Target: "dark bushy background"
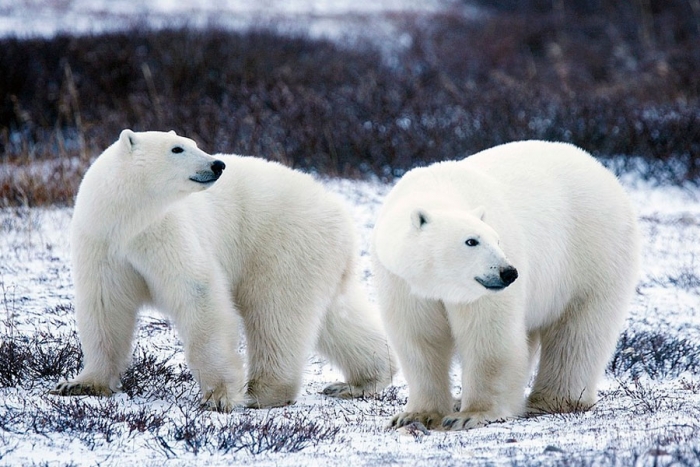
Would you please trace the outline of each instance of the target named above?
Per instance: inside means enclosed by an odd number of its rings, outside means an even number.
[[[462,157],[503,142],[535,138],[570,141],[602,157],[633,154],[648,161],[643,175],[673,182],[700,180],[700,16],[696,0],[645,1],[481,0],[488,15],[472,20],[459,11],[423,16],[406,15],[396,20],[411,42],[391,58],[369,44],[349,46],[267,31],[233,32],[218,30],[139,30],[82,37],[60,36],[50,39],[0,39],[0,158],[6,170],[0,173],[0,205],[70,203],[89,160],[118,138],[120,130],[171,130],[195,139],[205,151],[260,155],[299,168],[330,175],[391,177],[413,167],[438,160]]]

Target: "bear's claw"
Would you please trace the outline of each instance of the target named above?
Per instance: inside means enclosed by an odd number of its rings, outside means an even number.
[[[448,431],[452,431],[465,430],[485,426],[490,423],[503,419],[484,412],[456,412],[442,418],[441,428]]]
[[[205,410],[226,413],[232,412],[235,408],[241,408],[244,404],[242,396],[234,392],[229,392],[224,384],[213,389],[206,392],[200,403],[200,407]]]
[[[247,398],[245,405],[246,408],[251,408],[255,409],[268,408],[283,407],[291,405],[295,405],[296,401],[287,399],[275,400],[261,401],[257,399]]]
[[[439,427],[443,417],[439,412],[403,412],[394,416],[389,423],[388,428],[400,428],[408,425],[412,423],[417,422],[423,425],[428,429],[434,429]]]
[[[380,388],[384,387],[384,385],[379,385],[375,382],[358,385],[342,382],[336,382],[325,387],[321,393],[322,395],[342,399],[348,399],[368,397],[377,395],[380,391]]]
[[[375,394],[375,392],[370,391],[363,387],[357,386],[342,382],[337,382],[326,386],[321,393],[325,396],[333,397],[341,399],[346,399],[359,398]]]
[[[108,397],[115,393],[109,387],[92,384],[69,381],[65,381],[57,384],[53,389],[49,391],[49,394],[64,396],[73,396],[82,395]]]
[[[228,401],[220,400],[216,401],[209,399],[207,400],[203,400],[200,405],[201,409],[214,412],[225,413],[229,413],[239,406],[229,403]]]

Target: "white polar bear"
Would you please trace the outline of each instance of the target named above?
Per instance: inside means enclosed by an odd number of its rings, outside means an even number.
[[[408,383],[409,395],[406,411],[395,416],[390,423],[397,428],[417,420],[429,427],[456,430],[470,428],[525,412],[525,389],[539,353],[538,371],[527,403],[530,413],[584,410],[596,402],[597,386],[616,343],[637,278],[640,257],[638,231],[632,207],[616,178],[584,151],[569,144],[531,141],[500,145],[460,161],[443,162],[408,172],[389,193],[378,217],[373,236],[372,252],[379,303],[386,330]],[[455,349],[462,366],[462,393],[459,411],[454,413],[449,372]]]
[[[344,372],[347,382],[329,385],[323,393],[344,398],[379,391],[390,382],[394,369],[392,358],[378,317],[362,292],[353,267],[355,245],[351,221],[345,207],[310,176],[258,158],[223,155],[211,156],[198,149],[194,141],[170,133],[122,131],[119,139],[96,160],[84,176],[77,196],[71,230],[72,257],[78,327],[85,360],[84,369],[74,380],[58,384],[52,393],[64,395],[87,394],[108,395],[120,388],[120,376],[129,364],[138,309],[151,304],[171,316],[184,345],[187,364],[200,385],[207,407],[227,411],[243,403],[256,408],[291,404],[299,393],[303,366],[314,345]],[[238,349],[239,338],[238,315],[242,318],[247,340],[248,366],[247,386]]]

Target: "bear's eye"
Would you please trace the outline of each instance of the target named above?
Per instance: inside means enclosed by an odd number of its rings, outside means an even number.
[[[465,240],[465,244],[470,247],[474,247],[478,245],[479,243],[479,241],[473,238],[472,238]]]
[[[178,154],[184,152],[184,149],[181,147],[177,146],[173,148],[172,148],[171,152],[174,153]]]

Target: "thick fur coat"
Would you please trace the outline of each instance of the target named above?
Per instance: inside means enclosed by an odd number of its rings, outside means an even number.
[[[203,392],[204,402],[212,408],[227,411],[237,406],[268,407],[293,403],[299,392],[304,364],[314,347],[340,368],[348,382],[329,385],[325,393],[346,398],[379,391],[390,382],[394,365],[381,325],[359,284],[354,271],[355,242],[350,217],[339,201],[310,176],[258,158],[229,155],[210,156],[199,149],[193,141],[170,133],[151,132],[137,133],[125,129],[118,140],[97,159],[84,176],[77,196],[71,234],[76,314],[85,363],[83,371],[72,381],[60,383],[53,392],[59,394],[110,394],[120,388],[120,377],[130,360],[138,309],[149,304],[170,316],[183,342],[187,363]],[[240,320],[247,338],[247,376],[238,350]]]
[[[531,141],[500,145],[459,161],[443,162],[408,172],[389,193],[374,228],[372,252],[379,302],[386,329],[410,388],[407,410],[393,418],[392,425],[401,426],[416,421],[446,429],[466,429],[519,414],[586,409],[595,403],[598,385],[615,345],[637,282],[639,263],[639,238],[634,211],[617,178],[584,151],[569,144]],[[450,386],[449,369],[455,352],[462,365],[462,394],[456,412]],[[527,402],[524,394],[534,368],[537,374]]]

